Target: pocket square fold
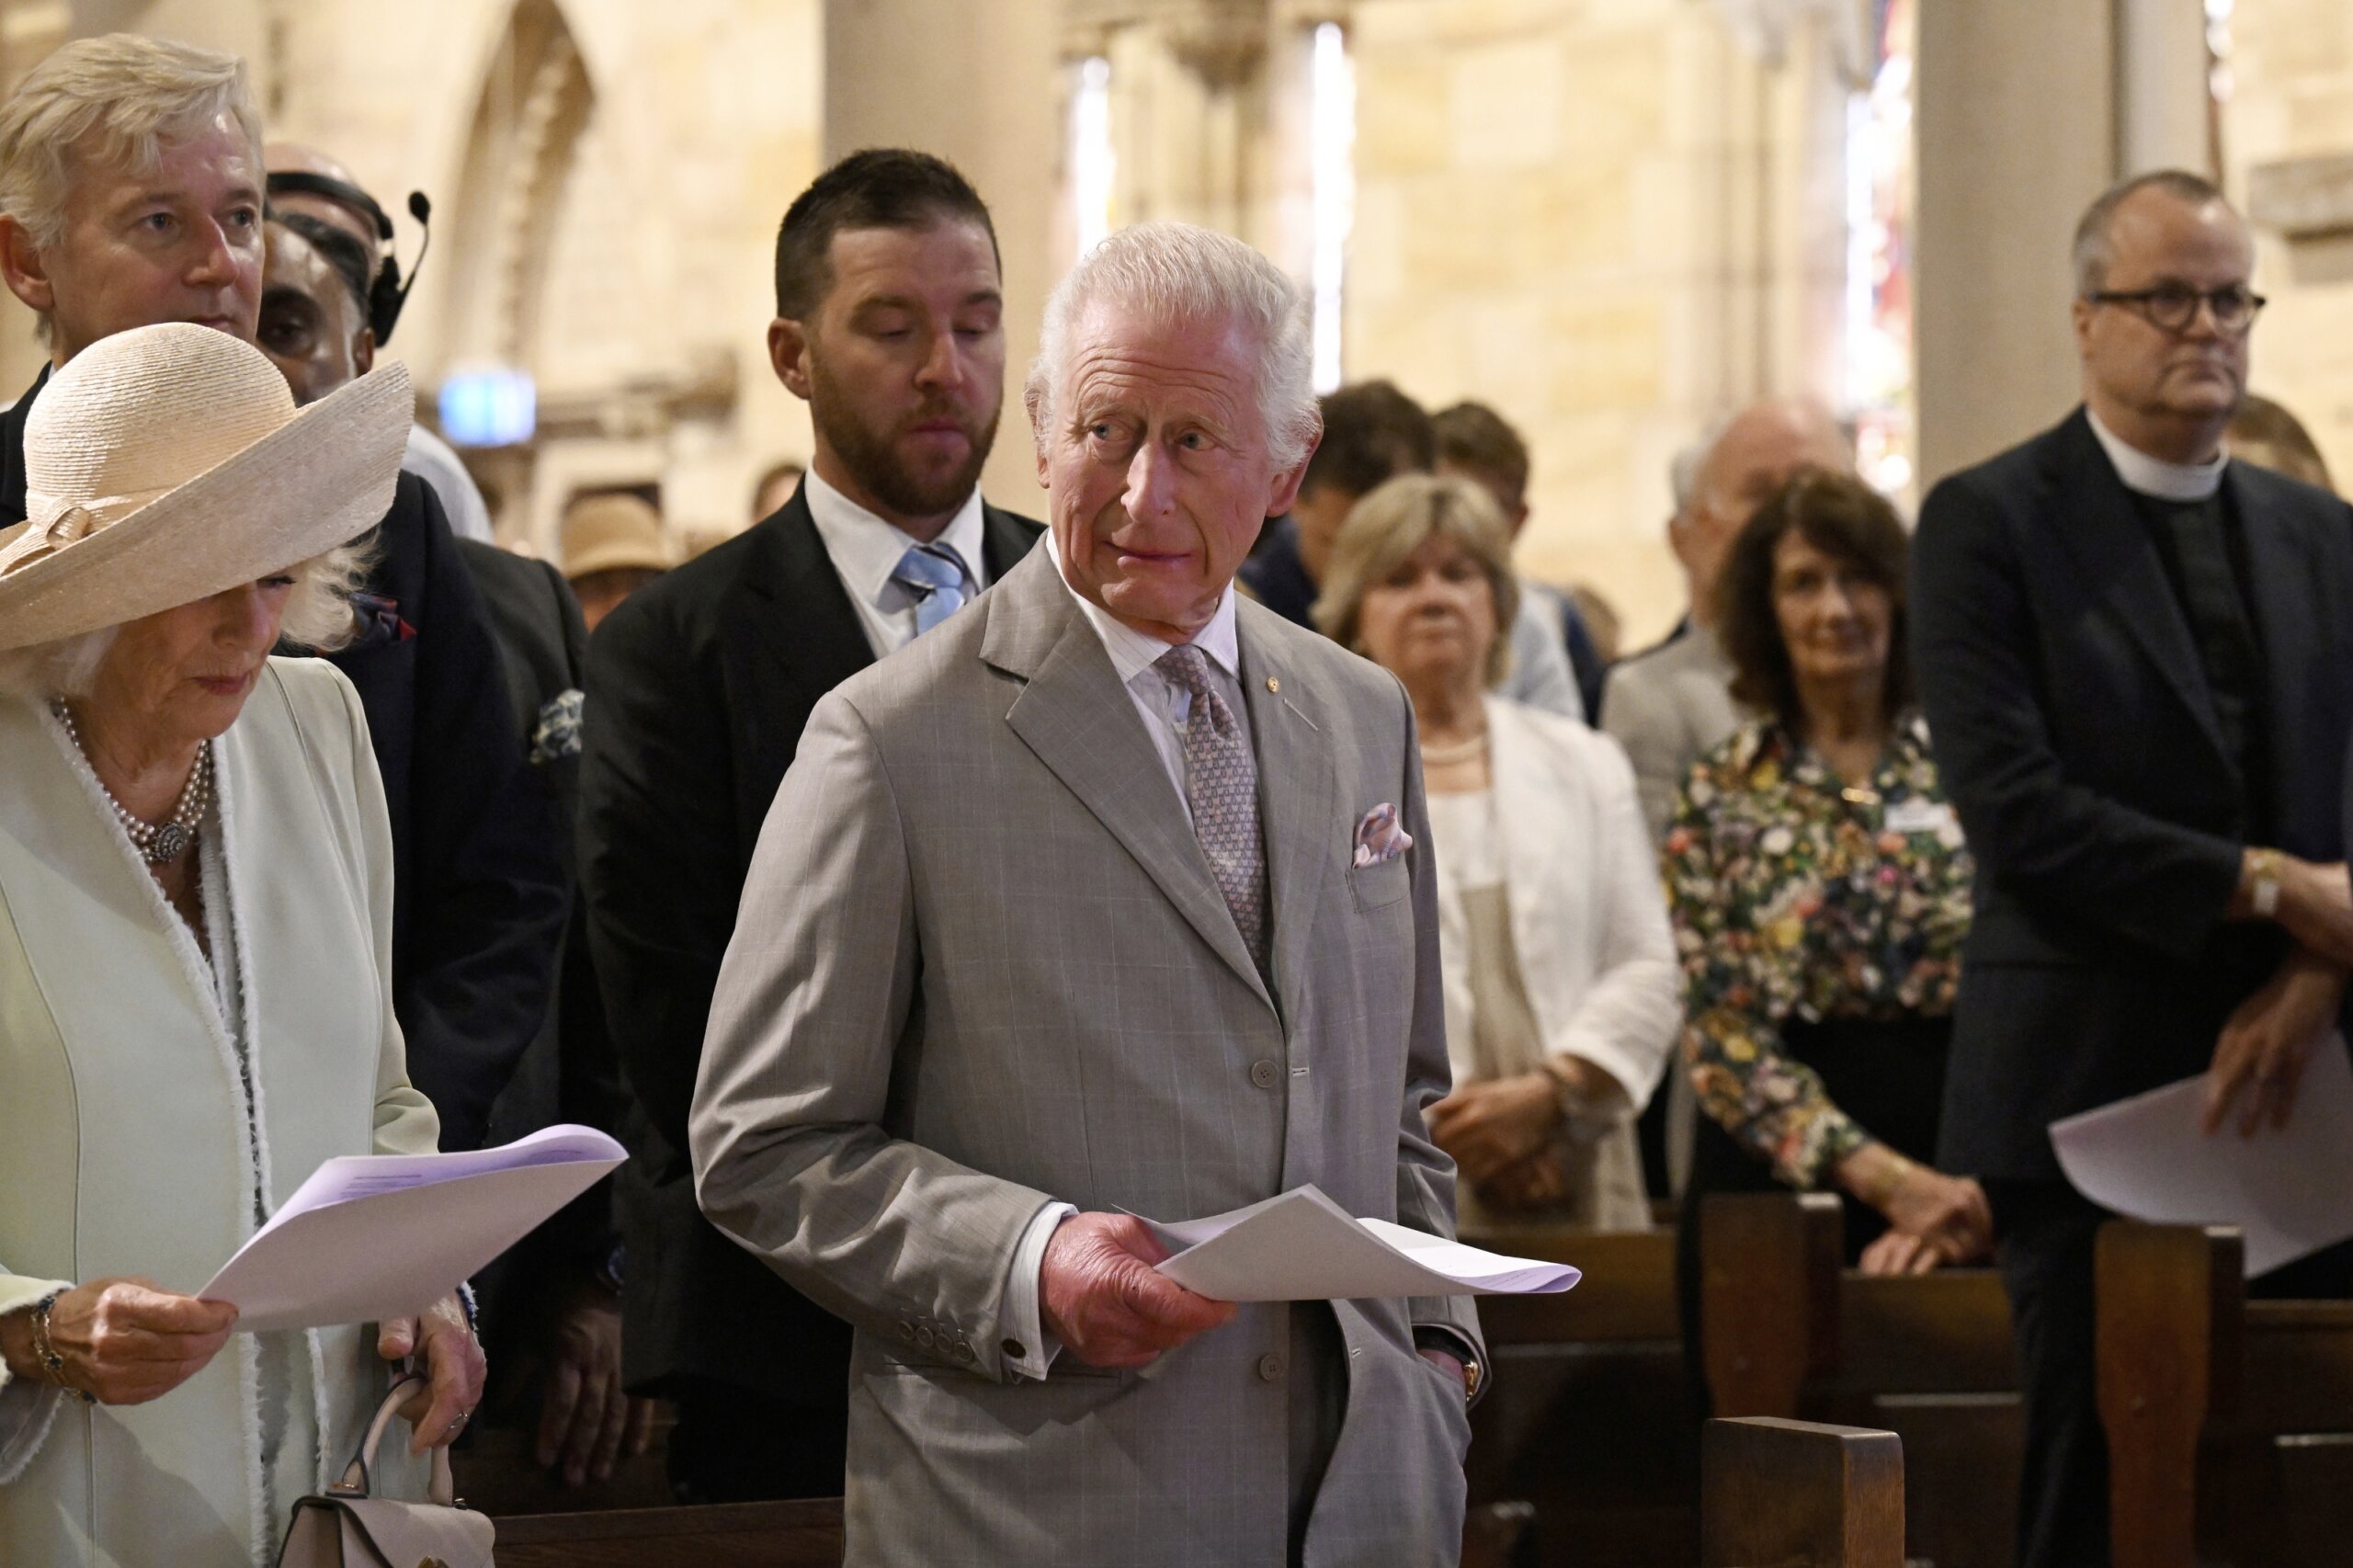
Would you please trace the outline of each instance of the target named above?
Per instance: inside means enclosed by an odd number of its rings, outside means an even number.
[[[1392,860],[1403,855],[1413,846],[1414,839],[1402,826],[1397,807],[1392,802],[1383,802],[1367,812],[1356,826],[1352,867],[1361,868]]]

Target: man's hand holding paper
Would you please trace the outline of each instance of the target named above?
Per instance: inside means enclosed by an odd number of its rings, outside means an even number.
[[[1137,1368],[1234,1317],[1234,1305],[1196,1294],[1155,1270],[1169,1253],[1144,1221],[1132,1215],[1094,1212],[1073,1215],[1063,1221],[1047,1246],[1040,1275],[1040,1307],[1046,1326],[1068,1352],[1090,1366],[1117,1369]]]

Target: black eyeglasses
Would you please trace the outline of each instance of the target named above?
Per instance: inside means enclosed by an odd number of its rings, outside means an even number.
[[[2097,290],[2085,297],[2093,303],[2122,305],[2134,310],[2164,332],[2178,334],[2191,329],[2201,301],[2210,312],[2216,331],[2233,336],[2246,331],[2268,301],[2243,285],[2229,285],[2204,292],[2176,282],[2133,290]]]

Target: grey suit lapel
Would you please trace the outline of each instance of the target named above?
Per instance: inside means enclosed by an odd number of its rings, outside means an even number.
[[[1007,724],[1130,853],[1222,960],[1273,1006],[1184,813],[1158,754],[1094,630],[1087,624],[1044,550],[1028,555],[996,587],[981,652],[983,661],[1026,682],[1006,714]]]
[[[1259,807],[1266,844],[1273,924],[1273,971],[1287,1017],[1296,1017],[1314,919],[1324,900],[1324,887],[1354,824],[1338,795],[1336,760],[1332,754],[1332,735],[1317,721],[1324,711],[1321,693],[1297,667],[1282,658],[1273,614],[1245,600],[1238,606],[1240,676],[1256,756]],[[1366,801],[1355,809],[1367,809],[1381,802]]]

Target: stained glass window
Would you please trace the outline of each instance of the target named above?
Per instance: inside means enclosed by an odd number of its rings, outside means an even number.
[[[1846,149],[1847,225],[1845,403],[1857,432],[1859,466],[1864,477],[1886,494],[1909,498],[1916,475],[1913,351],[1912,256],[1915,177],[1914,119],[1916,0],[1872,0],[1874,56],[1869,85],[1850,98]]]

